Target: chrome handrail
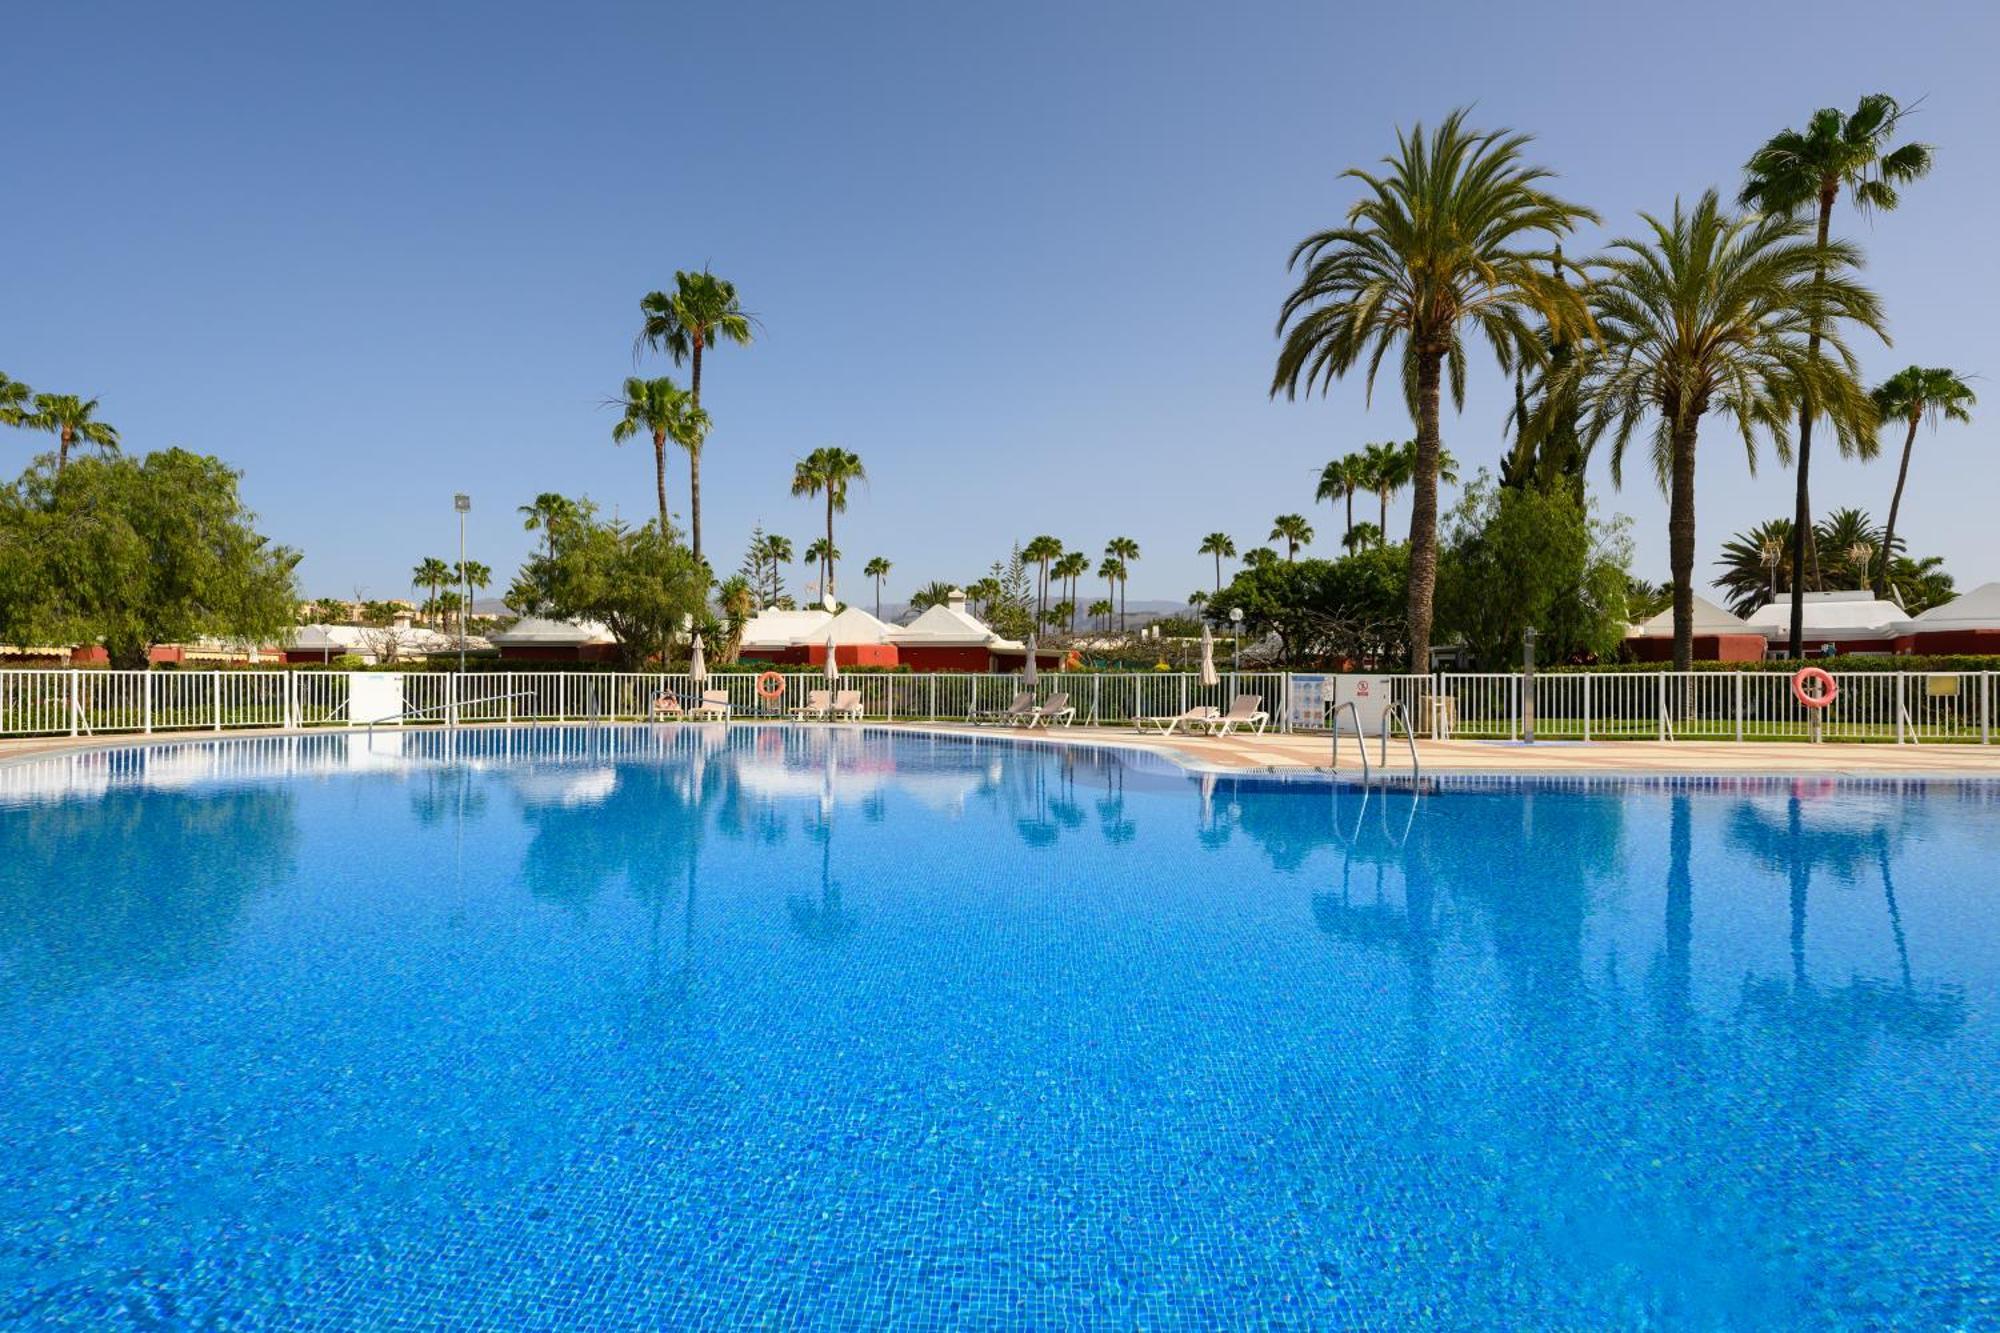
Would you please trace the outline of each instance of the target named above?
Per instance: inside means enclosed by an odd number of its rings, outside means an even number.
[[[1401,720],[1408,745],[1413,779],[1420,777],[1420,765],[1414,738],[1414,732],[1407,712],[1400,702],[1392,701],[1385,707],[1382,717],[1380,745],[1380,762],[1386,768],[1392,718]]]
[[[1364,782],[1372,781],[1372,771],[1366,751],[1365,732],[1360,721],[1357,707],[1353,699],[1332,705],[1331,710],[1332,751],[1329,768],[1338,770],[1340,732],[1339,727],[1339,715],[1346,710],[1353,717],[1358,751],[1363,764]]]
[[[405,709],[388,717],[372,719],[365,726],[371,735],[375,726],[392,722],[402,722],[436,712],[462,710],[467,707],[515,699],[539,697],[536,691],[521,691],[515,693],[481,697],[468,700],[454,700],[413,710]]]

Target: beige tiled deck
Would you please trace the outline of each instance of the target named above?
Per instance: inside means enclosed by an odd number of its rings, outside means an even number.
[[[1937,745],[1680,742],[1547,742],[1530,745],[1508,742],[1419,740],[1418,751],[1424,774],[1798,774],[1824,776],[1927,776],[2000,778],[2000,746]],[[1073,727],[1033,731],[1034,740],[1060,744],[1108,744],[1141,748],[1166,754],[1194,767],[1242,771],[1325,769],[1331,748],[1328,736],[1240,733],[1226,737],[1182,736],[1163,738],[1140,735],[1129,728]],[[96,738],[0,739],[0,760],[37,753],[143,742],[137,735],[108,735]],[[1022,730],[949,724],[895,724],[897,728],[989,736],[1028,736]],[[1409,772],[1408,747],[1392,742],[1386,766],[1388,772]],[[1341,743],[1341,770],[1359,773],[1361,765],[1351,737]],[[214,740],[215,732],[164,733],[151,740]],[[227,731],[223,736],[273,735],[281,731]],[[1370,742],[1370,757],[1381,770],[1379,743]]]

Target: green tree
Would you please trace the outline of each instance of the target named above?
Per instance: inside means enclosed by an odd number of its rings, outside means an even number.
[[[1071,608],[1067,623],[1070,632],[1075,633],[1075,615],[1080,595],[1079,581],[1090,574],[1090,558],[1085,552],[1071,551],[1058,558],[1051,566],[1052,575],[1067,582],[1065,602]]]
[[[1115,609],[1113,601],[1107,599],[1101,599],[1091,603],[1087,609],[1087,615],[1098,622],[1100,630],[1108,631],[1110,627],[1110,621]]]
[[[564,526],[553,557],[535,556],[519,581],[545,591],[544,613],[564,618],[597,620],[609,628],[617,640],[623,665],[634,671],[666,658],[679,633],[683,617],[705,618],[708,572],[687,547],[667,536],[651,521],[637,530],[587,516]]]
[[[654,447],[659,526],[662,533],[671,535],[672,529],[667,506],[665,478],[665,446],[670,439],[689,450],[691,458],[697,455],[708,426],[707,416],[671,378],[644,379],[632,377],[625,380],[621,398],[606,401],[623,413],[611,431],[613,442],[621,444],[638,435],[649,436]]]
[[[919,588],[911,597],[910,606],[913,611],[921,612],[935,606],[947,605],[958,589],[948,582],[932,581]]]
[[[858,455],[836,446],[826,446],[815,450],[796,464],[791,485],[793,496],[825,496],[825,541],[829,557],[825,566],[822,596],[829,599],[835,596],[834,514],[846,511],[848,490],[851,484],[866,480],[866,473]]]
[[[1454,511],[1445,537],[1438,596],[1438,626],[1463,640],[1488,668],[1518,661],[1525,630],[1535,628],[1538,660],[1544,665],[1612,657],[1622,641],[1626,627],[1629,547],[1621,522],[1598,524],[1568,489],[1498,487],[1483,471],[1466,491]]]
[[[738,661],[744,629],[758,608],[758,593],[753,580],[739,573],[723,580],[717,587],[717,601],[723,615],[724,639],[717,659],[720,664],[732,664]]]
[[[0,373],[0,425],[17,427],[23,424],[26,414],[25,406],[33,396],[29,385],[12,379],[4,373]]]
[[[78,445],[91,444],[106,453],[116,453],[120,443],[118,431],[108,424],[95,419],[98,399],[86,400],[74,395],[35,394],[30,411],[11,418],[12,423],[27,429],[49,433],[58,437],[57,470],[59,474],[67,465],[71,450]]]
[[[1812,244],[1801,223],[1786,215],[1731,218],[1709,190],[1690,212],[1678,203],[1667,221],[1642,214],[1648,234],[1614,241],[1607,255],[1593,262],[1592,302],[1604,351],[1578,363],[1588,366],[1580,399],[1589,407],[1588,441],[1611,432],[1613,482],[1621,482],[1624,451],[1641,420],[1651,419],[1650,462],[1669,499],[1670,561],[1674,586],[1674,666],[1685,671],[1692,661],[1692,575],[1695,545],[1695,461],[1701,419],[1714,412],[1733,422],[1754,467],[1756,430],[1768,430],[1784,454],[1789,448],[1787,418],[1797,407],[1797,394],[1807,391],[1845,439],[1874,429],[1873,406],[1855,378],[1855,363],[1841,327],[1849,322],[1880,333],[1882,316],[1875,296],[1848,274],[1859,258],[1851,246]]]
[[[1119,629],[1122,634],[1126,628],[1126,586],[1129,579],[1129,567],[1140,558],[1140,547],[1136,541],[1127,537],[1115,537],[1106,544],[1105,555],[1116,563],[1116,575],[1118,587],[1119,617]]]
[[[1334,561],[1305,558],[1291,563],[1276,558],[1244,567],[1203,609],[1212,623],[1228,623],[1231,611],[1244,611],[1243,633],[1250,642],[1273,637],[1279,645],[1278,660],[1297,665],[1387,664],[1406,654],[1407,548],[1375,548]]]
[[[826,537],[820,537],[808,544],[803,555],[804,560],[813,563],[817,569],[822,599],[833,596],[830,586],[830,570],[833,562],[840,558],[841,552],[830,544]]]
[[[1915,616],[1952,600],[1955,595],[1954,578],[1942,568],[1942,558],[1934,556],[1916,559],[1898,555],[1890,558],[1888,580],[1890,591],[1910,615]]]
[[[1725,542],[1716,563],[1721,570],[1712,583],[1725,592],[1729,609],[1738,616],[1748,616],[1791,587],[1794,572],[1791,563],[1791,519],[1779,518],[1755,526]]]
[[[530,532],[539,531],[543,533],[547,553],[553,554],[557,525],[575,518],[575,503],[556,492],[540,493],[531,504],[519,506],[517,510],[523,520],[523,529]]]
[[[1045,615],[1048,601],[1050,571],[1053,563],[1064,554],[1064,544],[1057,538],[1051,535],[1040,535],[1031,540],[1022,549],[1024,558],[1038,567],[1035,600],[1035,618],[1038,625]]]
[[[1384,545],[1385,539],[1381,527],[1365,521],[1349,528],[1343,539],[1343,547],[1351,552]]]
[[[1928,174],[1933,161],[1930,146],[1915,142],[1888,149],[1903,113],[1896,99],[1879,93],[1862,97],[1851,115],[1826,107],[1813,113],[1803,131],[1787,129],[1772,137],[1747,161],[1739,204],[1767,213],[1795,216],[1811,209],[1815,219],[1817,244],[1827,255],[1821,267],[1822,275],[1855,265],[1854,251],[1843,246],[1837,256],[1828,247],[1831,217],[1842,192],[1847,191],[1861,212],[1892,211],[1900,201],[1899,188]],[[1797,391],[1798,428],[1793,566],[1808,568],[1806,544],[1812,529],[1809,479],[1814,421],[1824,410],[1809,383]],[[1794,583],[1788,649],[1793,659],[1802,655],[1804,584]],[[1873,453],[1876,436],[1841,430],[1835,422],[1841,453]],[[1822,332],[1816,321],[1808,331],[1809,351],[1816,354]]]
[[[1822,589],[1856,590],[1873,588],[1876,568],[1886,566],[1885,552],[1888,557],[1903,554],[1901,539],[1890,550],[1884,530],[1864,511],[1854,507],[1836,509],[1815,526],[1815,546],[1822,554]]]
[[[1222,585],[1221,574],[1221,563],[1224,558],[1235,558],[1236,548],[1233,540],[1227,533],[1213,532],[1204,537],[1198,549],[1198,553],[1212,555],[1215,563],[1215,590],[1219,591]]]
[[[1976,395],[1955,372],[1942,368],[1927,368],[1914,365],[1896,373],[1874,390],[1871,398],[1884,425],[1895,422],[1907,428],[1884,535],[1884,550],[1894,550],[1899,517],[1918,425],[1928,418],[1934,430],[1941,420],[1970,422],[1970,410],[1976,403]],[[1886,560],[1879,565],[1874,587],[1877,597],[1888,596],[1890,565]]]
[[[1288,562],[1294,560],[1299,547],[1310,543],[1315,535],[1314,530],[1304,516],[1299,514],[1288,514],[1277,517],[1267,540],[1286,542],[1286,558]]]
[[[1260,568],[1266,565],[1279,562],[1279,557],[1272,548],[1259,546],[1245,551],[1242,556],[1242,567],[1251,569]]]
[[[133,458],[79,458],[61,469],[38,464],[0,493],[0,642],[101,642],[117,668],[144,668],[152,645],[211,635],[259,642],[277,638],[292,628],[299,593],[293,575],[299,556],[259,534],[239,492],[240,475],[217,459],[175,448]]]
[[[766,606],[781,606],[788,600],[783,583],[783,569],[794,560],[794,545],[791,539],[777,534],[770,534],[764,538],[763,559],[768,574],[769,584],[764,600]]]
[[[492,578],[491,568],[481,561],[454,562],[453,573],[454,584],[475,594],[490,585]],[[469,596],[460,610],[460,630],[462,634],[467,632],[466,622],[473,612]]]
[[[1522,160],[1529,136],[1469,130],[1462,111],[1453,111],[1435,131],[1398,134],[1398,151],[1380,172],[1347,171],[1366,188],[1341,226],[1309,235],[1291,254],[1301,280],[1283,304],[1278,326],[1282,341],[1271,393],[1322,390],[1364,361],[1369,389],[1386,354],[1399,347],[1405,401],[1417,428],[1409,551],[1408,643],[1414,670],[1427,669],[1436,579],[1441,396],[1448,378],[1454,404],[1462,408],[1466,350],[1461,336],[1469,325],[1492,347],[1504,372],[1542,357],[1533,317],[1565,338],[1588,330],[1588,316],[1579,294],[1547,265],[1553,254],[1528,246],[1536,236],[1555,241],[1595,214],[1544,189],[1549,172]]]
[[[1116,604],[1119,583],[1125,575],[1125,568],[1122,562],[1114,557],[1108,555],[1098,564],[1097,577],[1105,580],[1107,588],[1107,599]],[[1123,626],[1121,618],[1120,627],[1122,631]]]
[[[427,617],[435,616],[439,604],[440,590],[454,579],[453,569],[450,563],[438,557],[426,557],[413,568],[411,574],[413,586],[427,589],[427,597],[420,611]]]
[[[883,557],[877,556],[872,558],[864,565],[863,574],[875,581],[875,614],[879,620],[881,610],[882,580],[888,576],[892,568],[891,562]]]
[[[700,429],[687,431],[688,438],[675,438],[690,454],[690,534],[692,553],[698,562],[702,557],[699,453],[709,421],[700,409],[704,351],[725,341],[744,346],[752,341],[753,318],[741,309],[734,285],[704,269],[699,273],[677,270],[673,292],[655,291],[642,298],[640,343],[666,351],[676,365],[685,361],[690,365],[689,420],[699,420]]]
[[[1352,547],[1351,534],[1354,527],[1353,500],[1357,491],[1367,488],[1368,482],[1367,467],[1363,456],[1351,453],[1327,462],[1321,473],[1315,496],[1316,500],[1331,502],[1337,500],[1344,502],[1345,512],[1343,546]]]

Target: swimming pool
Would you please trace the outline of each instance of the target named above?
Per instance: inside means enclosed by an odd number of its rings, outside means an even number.
[[[842,729],[514,729],[213,741],[60,756],[0,765],[0,1324],[151,1327],[1108,1326],[1989,1324],[2000,1319],[2000,886],[2000,790],[1974,784],[1464,782],[1427,794],[1190,774],[1146,754]]]

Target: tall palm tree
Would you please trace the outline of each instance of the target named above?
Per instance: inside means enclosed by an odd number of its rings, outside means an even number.
[[[764,604],[775,606],[784,598],[783,583],[783,568],[794,560],[794,545],[791,539],[778,534],[767,534],[762,540],[762,556],[768,575],[769,581]]]
[[[1198,553],[1213,555],[1215,563],[1215,591],[1221,592],[1221,563],[1224,557],[1235,558],[1236,548],[1232,538],[1228,534],[1220,532],[1212,532],[1204,538],[1198,549]]]
[[[1041,535],[1034,538],[1021,549],[1022,560],[1038,565],[1036,612],[1036,623],[1040,624],[1045,616],[1048,602],[1048,585],[1051,566],[1064,553],[1064,545],[1058,538],[1048,535]]]
[[[1393,495],[1414,479],[1414,451],[1397,442],[1370,443],[1365,446],[1362,463],[1366,485],[1378,498],[1380,509],[1378,526],[1382,532],[1387,533],[1387,507]]]
[[[1343,547],[1351,552],[1383,544],[1385,539],[1382,530],[1375,524],[1364,521],[1349,528],[1343,538]]]
[[[475,594],[491,584],[492,574],[491,567],[482,562],[469,560],[454,563],[452,567],[452,579],[454,586],[467,589],[470,594]],[[460,608],[460,634],[466,633],[465,623],[472,611],[471,596],[467,596]]]
[[[806,546],[803,557],[805,561],[814,563],[818,571],[818,577],[823,598],[833,596],[829,584],[831,565],[841,554],[826,537],[818,537]]]
[[[1784,214],[1731,218],[1710,190],[1688,211],[1678,202],[1667,221],[1644,215],[1646,235],[1614,241],[1605,256],[1593,261],[1592,303],[1603,351],[1577,361],[1588,368],[1579,400],[1589,411],[1588,441],[1611,432],[1613,483],[1622,483],[1623,451],[1641,420],[1654,418],[1650,460],[1669,501],[1670,564],[1674,586],[1674,664],[1688,670],[1692,659],[1692,574],[1695,545],[1694,474],[1700,423],[1712,411],[1732,421],[1755,465],[1755,433],[1768,430],[1782,454],[1789,451],[1788,419],[1807,392],[1845,437],[1873,429],[1873,408],[1858,381],[1841,325],[1851,322],[1880,333],[1882,325],[1878,299],[1847,274],[1859,257],[1850,245],[1815,246],[1801,223]],[[1810,338],[1816,329],[1837,355],[1831,357]]]
[[[1321,473],[1314,499],[1331,502],[1338,499],[1345,503],[1345,519],[1343,545],[1350,545],[1348,537],[1354,527],[1353,500],[1356,492],[1367,487],[1367,468],[1362,455],[1350,453],[1327,463]]]
[[[1877,568],[1886,569],[1894,559],[1904,554],[1900,537],[1891,546],[1884,529],[1876,524],[1868,513],[1854,506],[1834,510],[1816,525],[1814,539],[1817,549],[1828,554],[1822,561],[1821,588],[1860,589],[1873,587]]]
[[[1097,571],[1097,577],[1104,579],[1107,585],[1107,605],[1115,604],[1119,584],[1125,574],[1125,567],[1117,558],[1108,555],[1099,565]],[[1105,628],[1109,628],[1108,621]]]
[[[953,584],[939,581],[933,581],[920,588],[911,596],[910,605],[913,610],[921,611],[936,606],[947,605],[958,590]]]
[[[1140,559],[1140,546],[1135,540],[1127,537],[1115,537],[1108,542],[1105,551],[1106,556],[1117,562],[1118,576],[1119,628],[1121,633],[1125,631],[1126,625],[1125,608],[1126,591],[1130,565]]]
[[[119,435],[116,429],[94,418],[98,399],[84,400],[75,395],[35,394],[31,410],[19,416],[15,423],[24,428],[54,434],[58,440],[57,474],[62,472],[72,447],[83,444],[92,445],[107,453],[116,453],[119,447]]]
[[[826,565],[822,591],[823,598],[834,599],[835,560],[833,524],[835,512],[845,512],[849,485],[866,480],[865,470],[858,455],[837,446],[824,446],[796,463],[790,491],[794,496],[825,496],[826,530],[825,539],[829,557]]]
[[[607,405],[619,408],[623,414],[611,431],[613,441],[620,444],[642,433],[650,437],[654,448],[660,529],[663,536],[670,532],[665,483],[665,446],[670,439],[698,453],[700,437],[707,431],[707,417],[693,403],[690,395],[668,377],[649,379],[632,377],[625,380],[621,398],[607,400]]]
[[[1099,621],[1099,626],[1101,630],[1109,631],[1111,617],[1114,613],[1114,603],[1107,599],[1091,602],[1087,610],[1088,616]]]
[[[453,566],[441,558],[426,557],[412,569],[412,585],[427,589],[429,595],[423,609],[427,617],[436,613],[440,599],[440,589],[453,580]]]
[[[1833,209],[1844,189],[1862,212],[1891,211],[1900,203],[1899,187],[1927,175],[1932,165],[1931,147],[1917,142],[1887,149],[1904,113],[1895,98],[1879,93],[1861,97],[1852,115],[1824,107],[1812,115],[1803,131],[1787,129],[1769,139],[1748,161],[1739,203],[1767,213],[1793,215],[1814,210],[1818,245],[1827,247]],[[1800,569],[1807,568],[1807,543],[1812,527],[1809,480],[1814,420],[1822,411],[1810,388],[1799,394],[1793,564]],[[1788,652],[1796,659],[1802,653],[1804,584],[1802,579],[1793,584]],[[1843,456],[1853,450],[1872,455],[1876,439],[1872,432],[1858,439],[1840,435]],[[1810,350],[1817,352],[1820,333],[1816,326],[1809,333]]]
[[[1058,558],[1051,567],[1052,575],[1066,582],[1068,591],[1065,599],[1070,608],[1069,631],[1075,633],[1075,614],[1079,597],[1078,580],[1090,574],[1090,559],[1086,553],[1072,550]]]
[[[1552,253],[1528,245],[1539,236],[1555,241],[1595,214],[1544,189],[1549,172],[1522,160],[1529,136],[1468,129],[1462,110],[1452,112],[1434,132],[1398,133],[1398,150],[1378,173],[1353,168],[1344,174],[1366,187],[1341,226],[1311,234],[1292,251],[1291,264],[1301,279],[1282,307],[1278,328],[1283,340],[1270,391],[1323,390],[1363,361],[1370,391],[1384,357],[1398,346],[1405,401],[1417,428],[1408,602],[1410,659],[1419,671],[1428,666],[1437,566],[1437,496],[1441,396],[1448,378],[1454,404],[1462,408],[1466,350],[1461,334],[1470,325],[1493,349],[1504,372],[1543,355],[1534,317],[1563,337],[1587,331],[1589,315],[1578,293],[1551,267]]]
[[[573,501],[556,492],[545,492],[538,495],[530,504],[519,506],[517,512],[522,516],[524,531],[543,531],[548,557],[552,560],[555,555],[558,527],[576,517],[577,507]]]
[[[1286,514],[1276,518],[1268,540],[1286,542],[1286,563],[1294,562],[1298,547],[1310,543],[1314,536],[1314,530],[1302,514]]]
[[[1926,368],[1912,365],[1896,373],[1872,392],[1873,401],[1884,424],[1894,421],[1906,424],[1906,434],[1884,535],[1884,551],[1894,550],[1898,520],[1914,443],[1920,422],[1928,418],[1934,430],[1941,420],[1970,422],[1970,409],[1977,403],[1975,394],[1955,372],[1944,368]],[[1887,597],[1891,562],[1885,559],[1878,567],[1873,589],[1878,597]]]
[[[724,341],[746,346],[752,339],[753,318],[741,309],[734,285],[704,269],[698,273],[677,270],[673,292],[654,291],[642,299],[641,343],[666,351],[676,365],[686,360],[690,367],[690,402],[699,413],[704,351]],[[702,555],[699,465],[700,438],[689,448],[691,496],[690,527],[691,551],[698,562]]]
[[[13,380],[4,373],[0,373],[0,425],[17,426],[22,425],[25,415],[24,405],[29,402],[33,392],[27,384]]]
[[[880,619],[882,580],[891,572],[892,564],[888,559],[880,556],[871,558],[864,566],[863,575],[875,580],[875,615]]]

